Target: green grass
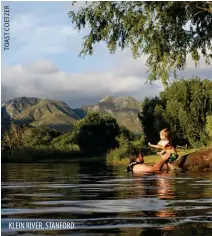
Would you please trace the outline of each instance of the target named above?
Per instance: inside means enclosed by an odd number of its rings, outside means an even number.
[[[129,164],[130,158],[131,157],[127,156],[125,152],[126,150],[122,148],[118,148],[112,151],[106,156],[106,160],[108,164],[119,165],[125,165]],[[144,156],[144,160],[146,164],[154,164],[161,160],[161,158],[159,155],[155,154],[152,154]],[[178,150],[179,157],[187,154],[190,153],[197,151],[199,149],[188,149],[186,150]]]
[[[129,159],[130,161],[129,157],[125,157],[120,159],[116,156],[114,159],[111,157],[106,159],[107,163],[110,164],[117,165],[122,164],[120,165],[125,165],[129,164]],[[144,157],[144,159],[145,163],[149,164],[153,164],[159,161],[160,160],[161,160],[160,156],[158,155],[151,154],[153,155],[148,155]]]
[[[80,150],[78,145],[67,145],[61,146],[63,145],[55,147],[56,146],[43,146],[29,147],[25,147],[7,150],[2,150],[2,162],[5,163],[26,163],[47,162],[49,163],[54,162],[75,162],[79,160],[79,162],[83,162],[92,161],[94,162],[105,161],[105,157],[104,155],[100,156],[90,155],[86,154]]]
[[[2,153],[2,162],[14,162],[19,163],[24,162],[22,163],[31,162],[37,162],[43,160],[57,159],[60,160],[69,159],[74,157],[76,158],[81,157],[85,157],[85,154],[81,152],[75,147],[67,147],[67,149],[57,149],[51,146],[39,146],[37,147],[25,147],[8,150],[3,150]]]
[[[56,146],[46,146],[30,147],[26,147],[8,150],[2,150],[2,162],[26,163],[37,162],[70,162],[75,161],[79,159],[79,162],[93,161],[95,162],[102,161],[106,161],[107,164],[118,165],[127,165],[130,160],[130,156],[127,152],[127,147],[122,147],[115,149],[110,152],[106,154],[106,159],[104,155],[100,156],[90,156],[80,151],[79,147],[76,145],[63,145],[55,147]],[[147,155],[144,157],[145,163],[150,164],[154,164],[160,160],[160,156],[153,154],[151,155]],[[199,149],[192,149],[188,150],[181,150],[177,153],[181,156],[195,151]]]

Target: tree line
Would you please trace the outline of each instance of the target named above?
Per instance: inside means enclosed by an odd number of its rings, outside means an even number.
[[[175,81],[156,97],[152,98],[145,98],[142,104],[142,112],[138,115],[143,128],[143,132],[140,136],[136,136],[125,127],[120,127],[115,119],[109,115],[101,115],[97,113],[88,113],[88,115],[74,124],[73,131],[65,134],[60,133],[47,127],[35,127],[11,125],[9,130],[3,135],[2,144],[3,149],[14,149],[22,147],[29,147],[50,146],[57,149],[70,149],[70,146],[77,145],[80,151],[89,154],[97,155],[106,153],[117,148],[123,148],[122,154],[126,155],[130,153],[135,149],[146,149],[148,141],[155,142],[159,140],[159,131],[164,128],[169,128],[173,136],[173,143],[179,145],[183,145],[187,144],[191,147],[199,147],[209,145],[212,140],[212,81],[208,80],[203,80],[197,78]]]
[[[139,117],[143,127],[146,138],[150,141],[154,141],[159,139],[158,132],[165,127],[169,128],[173,136],[173,141],[175,144],[182,145],[187,144],[191,147],[199,147],[208,145],[211,141],[212,137],[212,81],[198,78],[193,78],[191,79],[183,79],[179,81],[175,81],[162,92],[161,92],[159,97],[145,99],[142,106],[143,110]]]

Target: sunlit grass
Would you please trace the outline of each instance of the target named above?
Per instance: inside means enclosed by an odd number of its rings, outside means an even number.
[[[117,165],[122,164],[120,165],[125,165],[129,164],[130,159],[128,158],[130,157],[125,157],[120,159],[116,156],[115,158],[109,157],[111,158],[106,158],[107,163],[110,164]],[[149,164],[153,164],[159,161],[160,160],[161,160],[160,156],[156,155],[147,155],[149,156],[145,156],[144,159],[145,163]]]
[[[98,162],[106,161],[107,164],[114,165],[128,165],[130,160],[130,156],[127,152],[126,147],[121,147],[113,150],[109,152],[105,155],[99,156],[88,155],[80,151],[79,146],[75,145],[63,145],[55,147],[56,146],[49,146],[27,147],[8,150],[2,152],[2,162],[70,162],[74,161],[85,162],[89,161]],[[154,164],[161,160],[161,156],[154,154],[144,156],[145,163],[150,164]],[[186,150],[179,150],[178,153],[180,157],[186,154],[194,152],[199,149],[190,149]]]
[[[125,165],[129,164],[130,158],[127,156],[123,156],[124,154],[124,150],[121,148],[117,148],[119,149],[116,149],[111,152],[106,156],[106,160],[108,164],[119,165]],[[161,158],[160,156],[156,154],[151,154],[153,155],[148,155],[144,156],[144,160],[146,164],[154,164],[161,160]],[[196,151],[199,149],[189,149],[185,150],[177,150],[178,153],[180,157],[189,153],[191,153]]]

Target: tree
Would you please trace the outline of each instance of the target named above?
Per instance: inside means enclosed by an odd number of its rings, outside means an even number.
[[[202,80],[199,78],[193,78],[191,79],[184,79],[180,81],[175,82],[170,86],[163,91],[160,95],[161,99],[165,101],[165,120],[173,132],[178,134],[178,137],[182,138],[187,139],[192,146],[206,145],[208,141],[209,137],[205,130],[206,120],[207,114],[212,113],[212,82],[209,80]]]
[[[8,149],[17,148],[23,146],[23,138],[24,128],[17,126],[13,123],[12,122],[7,132],[4,133],[2,143],[2,148],[4,149]]]
[[[2,143],[3,148],[7,148],[12,149],[22,147],[30,147],[44,145],[50,145],[52,140],[60,135],[60,133],[50,128],[46,127],[30,127],[26,125],[16,125],[12,123],[8,131],[4,133]]]
[[[160,113],[159,114],[159,109],[163,109],[163,101],[158,97],[154,97],[156,98],[145,98],[143,103],[142,104],[142,111],[139,115],[139,118],[143,128],[144,133],[146,137],[146,143],[150,141],[150,142],[154,142],[159,139],[159,133],[162,128],[166,128],[168,126],[167,125],[164,120],[162,112]]]
[[[26,129],[25,130],[22,137],[24,146],[32,147],[33,146],[37,146],[50,145],[52,140],[60,135],[60,133],[50,128],[46,127],[35,127]]]
[[[68,145],[73,144],[73,140],[71,139],[73,139],[72,134],[73,133],[69,132],[68,133],[61,135],[55,138],[51,141],[51,144],[56,147],[64,147]]]
[[[124,126],[121,126],[120,129],[120,138],[131,141],[135,139],[135,136],[133,132],[132,132]]]
[[[212,115],[208,116],[207,115],[206,121],[207,119],[206,127],[206,131],[211,140],[212,140]]]
[[[69,12],[69,16],[75,26],[79,31],[86,27],[89,27],[89,32],[84,38],[83,48],[80,54],[85,56],[86,54],[93,55],[93,45],[102,41],[106,43],[110,53],[114,53],[118,47],[122,49],[130,47],[135,58],[139,57],[143,54],[148,56],[146,63],[149,68],[150,74],[148,78],[150,80],[160,79],[167,84],[170,70],[174,71],[175,77],[177,74],[177,70],[182,70],[185,68],[187,55],[191,54],[196,66],[201,56],[205,57],[205,62],[209,63],[212,56],[211,50],[212,48],[211,40],[212,34],[212,3],[208,1],[207,2],[187,1],[182,2],[172,1],[168,2],[146,1],[129,1],[113,2],[115,1],[105,2],[98,1],[87,4],[82,7]]]
[[[142,112],[140,115],[140,119],[146,136],[148,141],[155,141],[159,139],[159,131],[165,127],[169,128],[174,139],[172,140],[174,144],[180,145],[189,144],[194,147],[205,145],[207,145],[212,131],[211,124],[212,104],[212,82],[209,80],[202,80],[199,78],[194,78],[190,79],[183,79],[179,81],[175,81],[162,92],[160,94],[160,98],[145,99],[142,106]]]
[[[96,154],[101,154],[106,152],[107,150],[111,148],[115,148],[118,144],[116,140],[116,138],[120,133],[120,129],[116,121],[113,117],[107,115],[101,116],[97,113],[89,113],[86,117],[81,120],[78,121],[74,126],[72,135],[73,139],[74,142],[79,145],[80,149],[81,150],[87,153]]]

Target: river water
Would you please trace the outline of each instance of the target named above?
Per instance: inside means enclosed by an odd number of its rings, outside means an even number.
[[[16,164],[2,164],[2,235],[76,235],[85,236],[92,235],[96,236],[117,235],[122,236],[127,235],[131,236],[160,235],[166,236],[193,235],[212,236],[212,173],[168,173],[148,174],[137,176],[133,176],[127,173],[124,166],[111,166],[104,163],[88,162],[82,163],[62,163]],[[51,223],[51,228],[41,228],[34,230],[28,227],[26,230],[26,224],[20,227],[10,223],[12,222],[41,222],[42,226]],[[61,229],[53,222],[66,222]],[[67,228],[68,222],[72,227]]]

